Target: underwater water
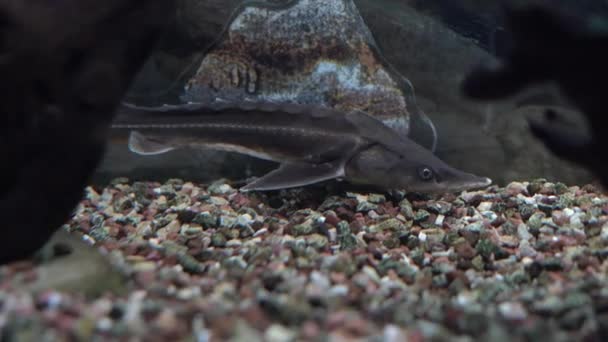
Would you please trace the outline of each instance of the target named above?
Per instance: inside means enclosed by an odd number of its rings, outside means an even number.
[[[149,106],[194,102],[209,105],[220,102],[237,106],[244,102],[300,103],[331,107],[342,111],[361,110],[377,118],[435,152],[438,157],[455,168],[492,179],[495,184],[504,185],[511,181],[541,178],[573,184],[583,184],[594,180],[588,171],[552,155],[529,131],[526,117],[542,115],[543,106],[561,105],[574,123],[585,129],[583,120],[552,85],[543,85],[502,101],[477,102],[464,97],[459,86],[467,72],[480,63],[491,63],[508,46],[499,6],[469,1],[308,1],[226,1],[185,1],[181,4],[178,21],[140,74],[127,98],[130,103]],[[127,150],[125,132],[116,132],[106,157],[98,172],[98,179],[107,180],[117,176],[160,180],[177,177],[207,182],[223,177],[238,181],[261,175],[274,168],[277,164],[247,156],[202,148],[180,148],[164,154],[140,156]],[[599,10],[590,3],[578,6],[581,11]]]
[[[570,27],[542,10],[507,11],[499,1],[475,0],[179,0],[175,19],[127,92],[109,131],[106,154],[68,219],[35,257],[16,262],[3,250],[11,241],[0,244],[0,256],[12,262],[0,266],[0,341],[132,340],[137,341],[449,341],[606,340],[608,335],[608,195],[598,182],[607,185],[602,126],[603,102],[602,79],[608,78],[608,2],[601,0],[538,0],[541,9],[558,8],[582,20]],[[50,208],[66,193],[33,191]],[[21,196],[33,218],[43,211],[27,196]],[[40,231],[33,229],[17,242],[24,244]],[[543,118],[552,125],[537,124]]]

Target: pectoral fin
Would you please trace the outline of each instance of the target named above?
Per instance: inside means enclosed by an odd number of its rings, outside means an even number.
[[[344,176],[344,172],[343,163],[306,164],[294,163],[281,164],[279,168],[248,184],[240,189],[242,191],[262,191],[296,187],[308,185],[319,182]]]
[[[173,147],[165,144],[164,143],[147,137],[141,133],[136,131],[131,131],[129,138],[129,142],[128,144],[130,151],[142,155],[150,155],[161,154],[169,151],[174,149]]]

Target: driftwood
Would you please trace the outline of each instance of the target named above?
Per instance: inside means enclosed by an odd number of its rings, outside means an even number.
[[[2,234],[0,240],[0,263],[30,256],[65,222],[82,195],[86,182],[102,156],[108,128],[113,118],[113,112],[125,93],[133,77],[147,57],[169,19],[173,5],[173,1],[143,0],[66,0],[62,1],[2,0],[0,4],[0,72],[2,76],[0,109],[2,113],[0,127],[0,146],[3,175],[0,181],[0,215],[2,222]]]

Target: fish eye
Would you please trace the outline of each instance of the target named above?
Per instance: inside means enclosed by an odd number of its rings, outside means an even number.
[[[418,169],[418,174],[421,179],[426,181],[431,180],[434,176],[434,172],[428,167],[422,167]]]

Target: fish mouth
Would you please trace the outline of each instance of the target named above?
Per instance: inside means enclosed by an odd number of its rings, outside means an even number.
[[[493,181],[489,178],[480,176],[453,168],[449,167],[438,170],[438,176],[442,180],[436,183],[437,191],[456,193],[464,191],[484,188],[492,184]]]
[[[480,179],[478,182],[474,182],[467,185],[467,187],[468,189],[465,190],[469,190],[483,188],[487,187],[491,185],[493,181],[490,178],[486,177],[480,177]]]
[[[482,177],[471,174],[465,174],[467,179],[461,181],[455,182],[451,185],[447,186],[446,190],[453,192],[459,192],[478,189],[485,188],[492,184],[493,181],[487,177]]]
[[[443,182],[435,182],[424,184],[418,184],[418,186],[410,186],[409,191],[422,193],[435,194],[454,193],[458,193],[465,191],[484,188],[492,184],[492,179],[485,177],[480,177],[472,174],[464,173],[460,173],[456,179],[446,180]]]

